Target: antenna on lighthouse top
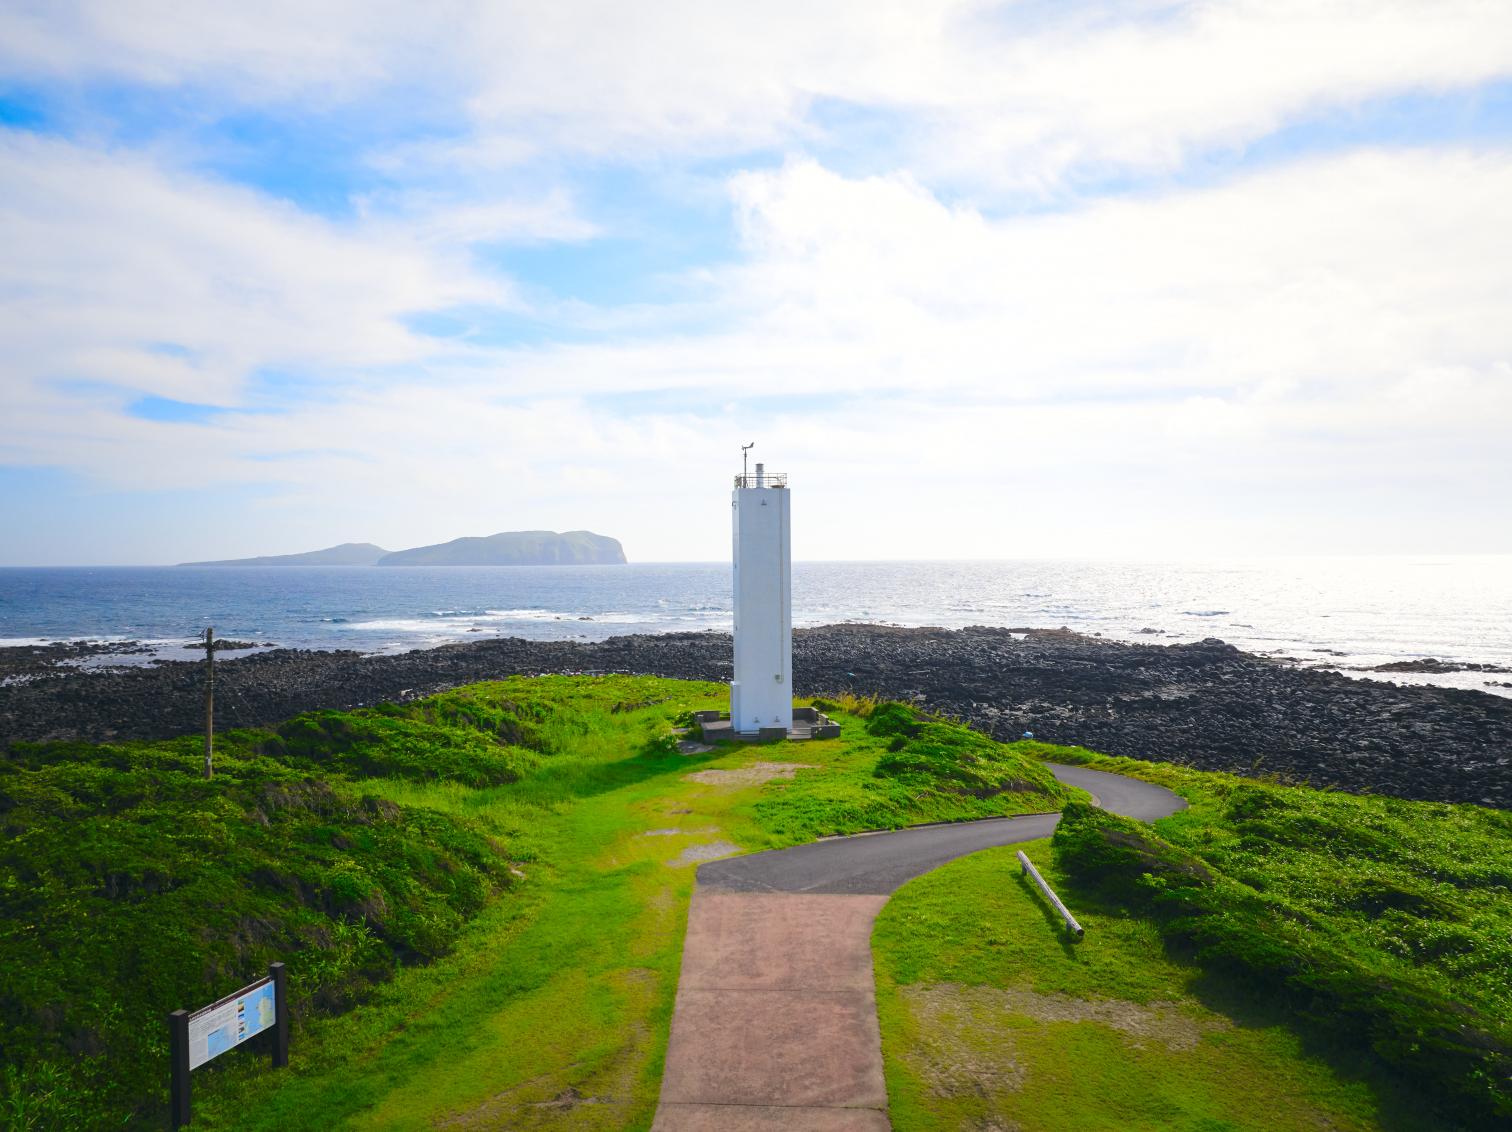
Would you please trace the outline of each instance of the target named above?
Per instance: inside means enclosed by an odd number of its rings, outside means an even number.
[[[744,483],[748,475],[748,453],[754,446],[755,442],[750,443],[741,447],[743,462],[743,471],[742,482]]]

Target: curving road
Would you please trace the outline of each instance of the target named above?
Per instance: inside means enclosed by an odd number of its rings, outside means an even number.
[[[654,1132],[886,1132],[889,1128],[870,948],[871,925],[891,892],[911,878],[979,849],[1038,839],[1052,832],[1059,814],[1041,814],[864,834],[701,865],[688,919],[677,998]],[[1087,789],[1104,808],[1145,821],[1183,809],[1185,802],[1166,789],[1104,772],[1047,763],[1061,781]]]
[[[834,894],[888,894],[908,881],[958,857],[987,848],[1048,837],[1060,818],[1053,813],[919,827],[831,839],[787,849],[718,860],[699,867],[698,885],[726,891]],[[1086,789],[1105,810],[1144,821],[1153,821],[1187,807],[1184,800],[1165,788],[1107,772],[1046,763],[1060,781]]]

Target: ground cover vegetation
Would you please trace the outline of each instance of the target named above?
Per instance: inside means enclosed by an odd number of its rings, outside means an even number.
[[[1158,782],[1186,796],[1191,808],[1147,828],[1079,804],[1069,805],[1055,836],[1057,859],[1068,873],[1158,925],[1164,939],[1190,953],[1205,967],[1235,975],[1283,1001],[1310,1026],[1343,1042],[1360,1042],[1382,1064],[1473,1126],[1505,1128],[1512,1119],[1512,814],[1483,807],[1348,794],[1087,754],[1088,765]]]
[[[0,829],[6,847],[0,867],[0,1051],[4,1052],[3,1115],[15,1127],[60,1127],[147,1116],[157,1105],[167,1047],[162,1017],[169,1008],[198,1006],[258,976],[277,958],[287,963],[298,1012],[345,1010],[403,965],[429,961],[449,949],[466,920],[512,883],[507,842],[464,819],[388,801],[368,788],[377,776],[416,781],[443,777],[497,783],[517,780],[540,756],[507,740],[529,739],[529,708],[496,706],[490,715],[463,695],[446,695],[414,708],[302,716],[274,732],[232,732],[219,737],[214,779],[204,779],[198,739],[96,746],[81,744],[15,745],[0,763]]]
[[[879,918],[875,943],[885,1050],[897,1128],[956,1127],[993,1119],[1022,1127],[1279,1128],[1292,1127],[1501,1128],[1512,1118],[1512,816],[1482,807],[1345,794],[1025,742],[1020,751],[1149,780],[1179,792],[1191,806],[1149,827],[1070,801],[1054,837],[1054,860],[1042,849],[1033,854],[1088,928],[1085,942],[1072,945],[1008,859],[980,854],[904,886]],[[943,1020],[964,1025],[957,1052],[984,1065],[986,1088],[973,1093],[938,1071]],[[1161,1044],[1175,1019],[1188,1037]]]
[[[872,939],[891,1122],[897,1131],[1011,1128],[1034,1132],[1086,1129],[1090,1132],[1300,1132],[1326,1128],[1343,1131],[1444,1132],[1444,1125],[1359,1057],[1324,1056],[1297,1030],[1287,1009],[1248,992],[1243,984],[1165,950],[1157,921],[1127,913],[1116,900],[1103,900],[1056,865],[1048,839],[970,855],[912,881],[897,892],[879,915]],[[1014,852],[1023,848],[1087,928],[1083,941],[1071,943],[1059,918],[1020,870]]]
[[[820,710],[840,715],[845,743],[829,760],[826,774],[799,776],[792,784],[775,787],[757,804],[755,812],[761,826],[788,843],[824,836],[942,821],[956,821],[1061,809],[1064,799],[1078,793],[1064,788],[1034,755],[999,742],[958,723],[932,717],[905,704],[844,695],[834,700],[814,700]],[[809,747],[797,747],[794,757],[803,757]]]
[[[723,686],[645,677],[543,677],[475,685],[408,704],[302,715],[274,729],[234,731],[219,738],[214,779],[202,779],[198,741],[13,745],[0,762],[0,1065],[0,1119],[13,1128],[153,1127],[163,1121],[167,1010],[201,1005],[260,975],[272,958],[289,965],[294,1022],[292,1068],[273,1074],[262,1059],[238,1050],[195,1072],[195,1126],[246,1129],[305,1127],[645,1127],[653,1114],[696,862],[874,826],[1059,808],[1068,795],[1032,758],[950,725],[858,701],[825,705],[843,726],[838,740],[682,754],[674,728],[694,710],[722,704]],[[752,770],[785,761],[784,777]]]

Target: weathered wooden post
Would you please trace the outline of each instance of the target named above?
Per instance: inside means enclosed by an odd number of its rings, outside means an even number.
[[[207,627],[204,634],[206,657],[205,739],[204,740],[204,776],[207,780],[213,777],[212,759],[213,755],[214,687],[214,650],[213,627]]]

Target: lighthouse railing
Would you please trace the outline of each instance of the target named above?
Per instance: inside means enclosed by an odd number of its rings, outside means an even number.
[[[734,476],[734,485],[736,489],[773,488],[786,488],[788,484],[788,477],[787,473],[764,472],[739,474]]]

